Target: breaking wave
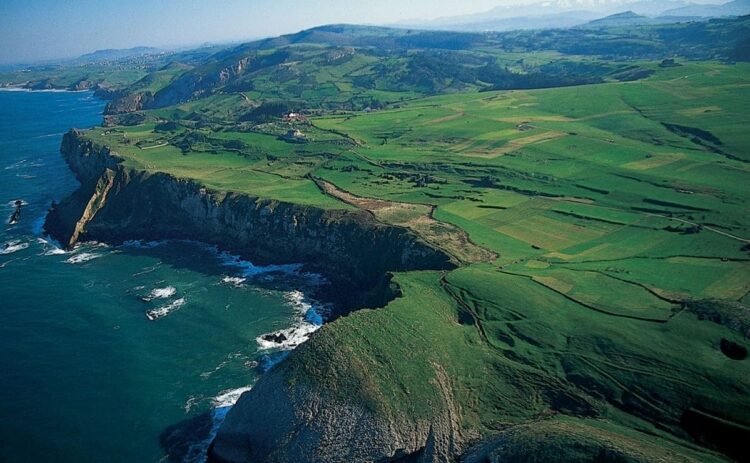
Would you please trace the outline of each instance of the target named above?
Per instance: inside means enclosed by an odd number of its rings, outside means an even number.
[[[154,321],[160,318],[162,318],[177,310],[181,307],[186,303],[186,298],[179,298],[161,307],[147,311],[145,315],[149,320]]]
[[[236,277],[226,276],[222,278],[222,282],[237,287],[241,287],[246,280],[246,278],[240,277]]]
[[[29,242],[23,242],[20,240],[12,240],[5,243],[0,251],[0,255],[8,255],[25,249],[29,247]]]
[[[299,273],[302,268],[302,264],[269,265],[265,266],[257,266],[246,260],[244,260],[239,256],[231,254],[225,251],[219,252],[217,250],[217,256],[222,264],[223,266],[236,268],[243,277],[250,277],[265,273],[279,272],[282,273]]]
[[[171,286],[166,287],[153,289],[148,295],[142,298],[146,303],[155,299],[164,299],[172,297],[176,292],[176,288]]]
[[[88,252],[82,252],[72,256],[65,261],[66,263],[73,264],[79,264],[83,263],[102,257],[103,254],[92,253]]]
[[[323,313],[328,310],[326,306],[307,298],[301,291],[296,290],[285,293],[285,298],[293,307],[295,311],[295,320],[292,327],[261,335],[256,338],[260,350],[278,349],[283,350],[290,350],[295,348],[307,340],[311,334],[318,330],[324,323]]]
[[[211,426],[206,437],[198,442],[191,444],[188,450],[182,460],[185,463],[202,463],[206,461],[208,449],[211,443],[216,436],[221,425],[225,419],[227,414],[231,408],[239,399],[242,394],[250,390],[253,386],[244,386],[239,388],[223,390],[211,400],[211,404],[212,408],[210,412]],[[192,408],[191,400],[196,400],[191,398],[186,405],[186,409]]]

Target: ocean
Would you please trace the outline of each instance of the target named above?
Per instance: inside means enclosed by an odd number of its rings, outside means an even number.
[[[52,202],[71,194],[79,185],[58,152],[62,134],[71,127],[85,128],[100,124],[104,103],[88,92],[38,92],[0,91],[0,338],[0,461],[113,462],[203,462],[208,443],[230,406],[265,372],[321,325],[325,307],[307,297],[322,280],[316,275],[306,273],[297,265],[260,267],[200,242],[132,242],[116,247],[90,242],[66,252],[42,234],[43,219]],[[263,334],[284,332],[281,345],[264,338]],[[18,200],[22,205],[16,223],[10,223]]]

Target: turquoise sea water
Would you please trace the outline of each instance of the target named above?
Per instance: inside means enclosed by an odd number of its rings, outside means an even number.
[[[0,461],[47,462],[122,462],[201,461],[208,439],[231,404],[270,365],[297,343],[318,326],[317,305],[303,295],[319,282],[315,276],[302,273],[295,266],[259,268],[203,244],[182,242],[132,243],[118,248],[89,243],[65,253],[40,234],[43,218],[52,201],[70,194],[78,184],[58,153],[62,133],[71,127],[89,127],[100,123],[103,103],[88,93],[0,91],[0,368]],[[284,347],[263,341],[262,334],[284,329],[288,341]],[[7,223],[18,199],[24,202],[18,224]]]

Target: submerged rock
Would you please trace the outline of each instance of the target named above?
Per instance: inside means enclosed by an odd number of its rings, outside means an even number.
[[[17,199],[14,203],[15,210],[14,211],[10,217],[8,223],[12,225],[12,224],[16,224],[20,218],[21,209],[23,205],[23,201]]]
[[[270,333],[262,336],[263,339],[267,341],[279,344],[284,342],[288,339],[286,335],[283,333]]]

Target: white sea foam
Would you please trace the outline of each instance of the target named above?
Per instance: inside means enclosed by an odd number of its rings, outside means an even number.
[[[59,133],[54,133],[42,135],[35,137],[36,138],[45,138],[58,137],[64,135],[63,131]]]
[[[191,445],[182,460],[185,463],[202,463],[206,461],[208,448],[215,437],[229,410],[237,401],[243,393],[250,390],[253,386],[247,386],[234,389],[224,390],[212,399],[211,424],[211,428],[206,438]],[[185,409],[190,410],[197,399],[190,398],[186,404]]]
[[[307,323],[301,323],[297,326],[280,330],[262,335],[256,338],[260,350],[276,349],[290,350],[295,348],[306,341],[314,331],[320,328],[320,326]]]
[[[37,238],[36,242],[42,246],[43,250],[44,251],[40,254],[45,256],[60,255],[66,254],[70,251],[66,251],[60,248],[58,243],[51,239]]]
[[[245,361],[244,364],[248,364],[247,357],[244,353],[237,351],[239,352],[233,352],[227,355],[223,361],[221,362],[212,370],[201,373],[200,376],[202,379],[206,379],[226,366],[233,362],[241,361]]]
[[[20,168],[24,166],[24,164],[29,160],[24,159],[4,167],[4,170],[11,170]]]
[[[148,295],[142,298],[144,301],[148,302],[155,299],[164,299],[169,298],[176,294],[176,288],[171,286],[166,287],[153,289]]]
[[[242,394],[252,389],[252,386],[245,386],[240,388],[224,390],[220,392],[217,396],[212,399],[212,404],[215,408],[230,407],[235,404]]]
[[[206,444],[206,450],[215,437],[219,429],[231,407],[235,405],[243,393],[251,390],[253,386],[246,386],[238,388],[221,391],[217,396],[212,399],[212,403],[213,409],[211,414],[212,418],[212,427],[209,435],[205,442]]]
[[[154,321],[160,318],[162,318],[168,315],[172,312],[179,309],[181,307],[186,303],[186,298],[180,298],[173,301],[168,304],[158,308],[147,311],[145,315],[149,320]]]
[[[295,348],[309,339],[310,335],[319,329],[323,323],[323,319],[321,313],[324,307],[315,301],[310,300],[300,291],[296,290],[285,293],[285,299],[294,307],[296,314],[294,324],[292,327],[264,334],[255,338],[260,350],[276,349],[285,350],[290,350]]]
[[[81,252],[70,257],[64,262],[71,264],[78,264],[87,262],[97,258],[102,257],[102,254],[93,253],[87,252]]]
[[[230,267],[237,269],[242,276],[249,277],[265,273],[277,272],[288,273],[297,273],[301,270],[302,266],[301,264],[272,265],[262,266],[257,266],[250,262],[242,259],[238,256],[225,251],[217,253],[217,255],[223,266]]]
[[[240,277],[236,277],[226,276],[222,278],[222,282],[225,283],[232,285],[236,287],[241,287],[246,280],[246,278]]]
[[[198,241],[190,240],[156,240],[152,241],[132,240],[122,242],[121,246],[138,249],[150,249],[171,243],[177,243],[190,244],[199,247],[208,252],[214,254],[221,265],[236,270],[239,277],[247,278],[268,273],[282,273],[293,274],[304,276],[308,284],[313,285],[319,285],[325,283],[325,279],[320,274],[306,273],[301,273],[302,268],[302,264],[268,265],[264,266],[256,265],[249,261],[243,260],[240,256],[232,254],[226,251],[219,251],[217,246]],[[224,278],[223,282],[228,283],[233,283],[233,281],[229,281]],[[227,278],[235,278],[231,276]]]
[[[19,87],[0,87],[0,91],[7,92],[22,92],[29,93],[33,92],[48,93],[79,93],[86,92],[89,90],[78,90],[56,89],[34,89]]]
[[[64,250],[60,248],[54,246],[50,246],[50,248],[45,251],[44,255],[48,256],[55,255],[63,255],[68,253]]]
[[[8,255],[25,249],[29,247],[29,242],[23,242],[19,240],[12,240],[5,243],[0,251],[0,255]]]
[[[190,412],[195,405],[196,405],[201,401],[201,397],[198,397],[190,396],[183,407],[186,414]]]
[[[13,200],[8,202],[7,205],[11,208],[15,209],[15,207],[17,207],[16,201],[20,201],[20,205],[23,206],[29,205],[27,204],[29,203],[24,200],[20,199],[18,200]],[[8,169],[8,167],[5,168]]]

